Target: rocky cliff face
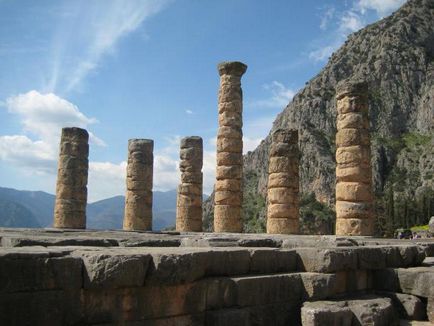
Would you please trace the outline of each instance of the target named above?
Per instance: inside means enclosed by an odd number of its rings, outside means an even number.
[[[299,130],[300,162],[300,189],[302,193],[314,193],[317,200],[328,205],[334,205],[335,183],[335,153],[336,113],[335,86],[341,79],[367,80],[370,90],[370,124],[373,173],[376,193],[382,193],[390,175],[398,165],[402,167],[420,165],[425,173],[420,173],[416,179],[408,173],[403,173],[402,178],[407,179],[414,178],[408,184],[413,192],[421,186],[433,186],[432,179],[426,178],[426,174],[433,169],[434,155],[431,151],[434,127],[434,0],[410,0],[392,15],[349,36],[344,45],[332,55],[328,63],[316,77],[309,81],[306,85],[277,117],[269,134],[254,151],[248,153],[244,158],[245,171],[254,171],[258,174],[257,191],[261,196],[265,196],[266,191],[268,156],[271,133],[278,128],[291,128]],[[426,140],[424,150],[416,151],[412,149],[405,151],[408,146],[402,146],[402,136],[409,135],[423,135]]]

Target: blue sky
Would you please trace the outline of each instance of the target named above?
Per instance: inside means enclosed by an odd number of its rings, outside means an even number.
[[[89,185],[89,202],[124,193],[127,142],[129,138],[150,138],[155,140],[154,165],[154,190],[174,190],[178,182],[178,150],[180,137],[198,135],[204,138],[204,190],[209,194],[214,183],[218,77],[216,66],[219,61],[240,60],[249,67],[243,78],[244,102],[244,151],[252,150],[268,133],[275,117],[304,85],[319,72],[332,52],[338,48],[349,34],[389,14],[400,6],[405,0],[334,0],[316,1],[275,0],[271,1],[239,0],[200,1],[196,0],[37,0],[0,0],[0,186],[54,193],[60,129],[65,126],[85,127],[91,134]]]

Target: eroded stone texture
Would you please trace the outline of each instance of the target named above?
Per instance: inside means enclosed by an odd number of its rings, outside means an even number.
[[[269,154],[267,199],[268,203],[267,212],[267,233],[282,234],[295,234],[299,232],[299,214],[298,210],[299,206],[299,200],[298,196],[299,190],[299,167],[298,134],[298,130],[291,130],[279,129],[274,132],[272,138],[272,143]]]
[[[223,62],[218,65],[218,69],[220,77],[220,85],[218,101],[219,122],[219,126],[217,138],[217,164],[214,207],[214,232],[242,232],[242,162],[242,152],[243,148],[242,137],[242,99],[241,78],[248,66],[240,62]]]
[[[202,173],[203,159],[203,142],[201,137],[195,136],[181,138],[180,147],[180,160],[181,182],[178,187],[177,200],[176,227],[176,231],[197,232],[202,231],[202,197],[203,177]]]
[[[336,90],[337,108],[336,162],[336,235],[373,235],[374,227],[372,181],[372,176],[370,158],[370,145],[368,103],[368,91],[367,84],[363,82],[351,82],[346,80],[339,83]]]
[[[152,230],[152,204],[153,196],[152,192],[153,180],[153,140],[145,139],[130,139],[128,143],[128,158],[127,173],[125,207],[123,226],[123,230]]]
[[[54,213],[54,221],[53,226],[57,228],[65,228],[84,229],[86,226],[87,185],[88,177],[88,163],[89,147],[88,142],[89,136],[87,131],[80,128],[73,127],[71,128],[63,128],[61,136],[58,166],[58,171],[56,189],[56,197]]]

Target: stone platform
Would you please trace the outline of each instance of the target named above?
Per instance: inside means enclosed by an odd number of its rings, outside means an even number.
[[[434,321],[434,260],[434,239],[402,240],[355,237],[199,233],[147,233],[116,231],[37,229],[0,229],[0,325],[269,325],[399,325],[399,319]]]

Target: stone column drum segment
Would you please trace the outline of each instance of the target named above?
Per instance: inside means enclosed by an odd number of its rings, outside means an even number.
[[[86,225],[87,186],[88,176],[89,135],[87,131],[80,128],[72,127],[70,128],[63,128],[61,136],[56,189],[56,195],[53,226],[56,228],[65,228],[84,229]]]
[[[202,174],[203,158],[203,142],[201,137],[195,136],[181,138],[180,147],[180,160],[181,182],[178,188],[177,198],[176,231],[193,232],[202,232],[202,192],[203,178]]]
[[[242,99],[241,78],[247,69],[246,65],[240,62],[223,62],[218,65],[218,70],[220,77],[220,84],[218,100],[219,126],[217,138],[217,164],[214,207],[214,232],[242,232],[243,227],[242,220],[242,166],[243,162],[242,153],[243,148],[242,135]]]
[[[128,156],[126,189],[125,209],[123,225],[123,230],[152,230],[152,207],[153,195],[152,191],[153,183],[153,150],[154,144],[153,140],[145,139],[130,139],[128,143]]]
[[[337,110],[336,159],[336,235],[373,235],[374,229],[373,200],[370,144],[369,126],[368,89],[366,82],[351,82],[346,80],[340,82],[336,87]]]
[[[267,195],[267,233],[282,234],[297,234],[299,230],[299,163],[298,134],[298,130],[293,130],[277,129],[272,136],[272,143],[270,148],[269,157]]]

